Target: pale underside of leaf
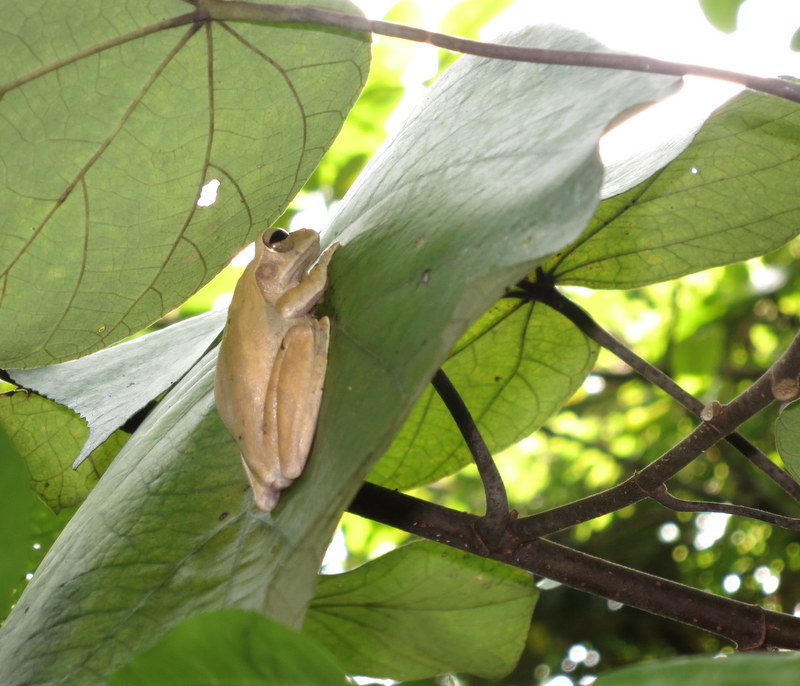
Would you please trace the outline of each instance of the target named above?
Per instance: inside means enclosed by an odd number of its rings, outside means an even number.
[[[75,468],[130,417],[177,381],[207,350],[224,326],[227,311],[219,310],[183,321],[171,326],[77,360],[46,367],[23,370],[8,370],[9,374],[18,384],[35,391],[70,408],[86,419],[89,427],[89,436],[74,461]]]

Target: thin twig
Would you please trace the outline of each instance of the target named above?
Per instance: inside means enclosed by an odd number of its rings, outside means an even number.
[[[534,539],[610,513],[638,502],[678,473],[682,469],[723,438],[735,431],[738,426],[774,401],[773,388],[773,378],[796,379],[800,373],[800,334],[798,334],[781,357],[747,389],[728,404],[718,406],[713,416],[699,425],[686,437],[642,470],[618,485],[596,494],[552,509],[513,521],[509,525],[510,532],[522,538]]]
[[[504,531],[509,518],[509,506],[504,483],[490,452],[483,439],[465,403],[442,369],[438,369],[431,382],[434,388],[441,398],[457,425],[472,455],[484,487],[486,503],[486,514],[484,519],[479,522],[479,530],[485,543],[491,547],[494,541],[498,540]]]
[[[607,561],[547,540],[524,541],[506,532],[500,547],[487,553],[475,530],[476,515],[453,510],[365,482],[348,510],[352,513],[454,548],[478,554],[557,581],[576,589],[584,591],[712,632],[737,644],[740,650],[772,648],[800,649],[800,618],[719,596]]]
[[[775,514],[755,508],[732,504],[701,501],[689,501],[677,498],[669,493],[666,486],[662,485],[647,494],[656,501],[673,511],[694,512],[714,512],[745,517],[769,523],[790,530],[800,530],[800,519]]]
[[[666,61],[642,56],[615,53],[541,49],[482,42],[429,31],[402,24],[379,20],[372,20],[359,16],[327,9],[247,2],[236,0],[184,0],[196,7],[197,19],[232,20],[329,26],[361,33],[371,33],[431,44],[441,48],[460,53],[512,61],[633,71],[678,76],[694,75],[734,82],[755,90],[800,103],[800,85],[783,79],[768,78],[704,66]]]
[[[524,280],[517,285],[530,299],[540,302],[557,311],[574,323],[584,334],[615,355],[645,379],[663,390],[700,419],[706,407],[703,403],[687,392],[662,371],[640,357],[598,324],[585,310],[562,294],[546,276],[539,271],[535,284]],[[737,431],[725,437],[726,441],[735,448],[755,466],[779,485],[796,500],[800,501],[800,485],[746,438]]]

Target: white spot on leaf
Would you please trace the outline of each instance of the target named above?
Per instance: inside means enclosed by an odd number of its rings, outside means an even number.
[[[220,181],[217,179],[212,179],[202,187],[201,192],[196,204],[200,207],[206,207],[215,203],[217,198],[217,192],[220,186]]]

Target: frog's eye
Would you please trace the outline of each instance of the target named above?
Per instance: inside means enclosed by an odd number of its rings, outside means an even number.
[[[275,229],[268,238],[266,233],[263,234],[263,240],[266,248],[274,252],[283,253],[291,251],[294,247],[293,241],[289,233],[282,229]]]

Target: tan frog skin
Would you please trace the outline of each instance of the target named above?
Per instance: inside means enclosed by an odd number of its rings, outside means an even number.
[[[310,451],[317,422],[327,363],[330,325],[328,317],[314,318],[309,313],[321,299],[327,284],[327,266],[338,244],[333,244],[321,256],[319,235],[311,229],[303,229],[290,233],[269,227],[256,241],[256,256],[244,271],[234,291],[216,370],[215,395],[218,411],[223,422],[238,443],[257,507],[268,513],[277,505],[281,492],[302,474]],[[309,272],[308,268],[318,258],[318,262]]]

